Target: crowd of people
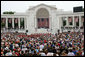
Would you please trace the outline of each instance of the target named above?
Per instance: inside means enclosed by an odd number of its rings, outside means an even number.
[[[32,35],[28,35],[25,33],[8,32],[6,33],[1,33],[1,56],[84,56],[84,33],[82,32],[66,32],[55,34],[42,34],[38,35],[40,34],[36,35],[38,34],[34,35],[36,34]]]

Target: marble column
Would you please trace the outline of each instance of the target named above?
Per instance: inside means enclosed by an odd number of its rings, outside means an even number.
[[[20,18],[18,18],[18,24],[20,30]]]
[[[63,26],[63,17],[61,17],[60,21],[61,23],[62,28]]]
[[[73,18],[73,27],[75,26],[74,22],[75,24],[74,19],[74,15]]]
[[[24,30],[26,27],[26,18],[22,18],[24,19]]]
[[[38,28],[37,23],[37,19],[35,14],[34,19],[34,24],[36,25],[34,25],[37,30]]]
[[[68,23],[68,16],[65,17],[66,23],[67,28],[69,24]]]
[[[79,27],[81,27],[81,16],[79,16]]]
[[[12,28],[14,28],[14,18],[12,18]]]
[[[36,29],[35,20],[36,17],[34,15],[34,26]]]
[[[6,28],[8,28],[8,18],[6,18]]]
[[[52,27],[52,18],[50,14],[49,19],[49,28],[51,31]]]

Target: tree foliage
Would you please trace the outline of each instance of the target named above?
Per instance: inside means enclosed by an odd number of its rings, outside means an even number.
[[[15,12],[10,11],[7,11],[3,12],[3,14],[14,14]]]

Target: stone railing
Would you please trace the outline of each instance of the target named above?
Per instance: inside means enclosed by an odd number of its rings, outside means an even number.
[[[3,28],[5,29],[1,29],[1,32],[13,32],[20,31],[24,31],[26,29],[9,29]]]

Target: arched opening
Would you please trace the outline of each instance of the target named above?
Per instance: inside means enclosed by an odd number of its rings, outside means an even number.
[[[45,29],[49,28],[49,14],[48,10],[44,8],[40,8],[37,12],[36,14],[37,24],[37,28],[45,28]]]

